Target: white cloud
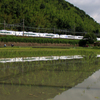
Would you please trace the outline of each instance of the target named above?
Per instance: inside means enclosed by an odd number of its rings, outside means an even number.
[[[75,6],[76,6],[80,9],[85,11],[86,13],[86,14],[90,15],[93,19],[99,23],[100,23],[100,12],[99,14],[100,10],[100,0],[65,0],[71,3]]]

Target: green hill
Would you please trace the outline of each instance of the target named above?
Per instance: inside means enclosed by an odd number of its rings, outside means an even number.
[[[24,22],[26,26],[36,27],[45,28],[54,28],[54,27],[58,29],[66,29],[72,31],[76,30],[75,31],[79,32],[83,32],[87,31],[90,32],[99,33],[100,31],[100,25],[92,18],[88,15],[82,10],[81,10],[68,2],[64,0],[0,0],[0,23],[5,23],[4,22],[4,19],[6,23],[12,24],[16,24],[20,23],[21,26],[24,18]],[[3,25],[1,24],[0,27],[0,29],[3,29]],[[18,30],[21,30],[21,28],[19,27],[15,28]],[[28,27],[26,30],[30,30]],[[8,26],[7,28],[9,28]],[[11,28],[13,28],[12,26]]]

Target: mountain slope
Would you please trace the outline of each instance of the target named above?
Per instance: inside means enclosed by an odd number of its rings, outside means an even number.
[[[95,22],[93,18],[92,18],[88,15],[82,10],[81,10],[68,2],[64,0],[4,0],[0,0],[0,23],[3,23],[5,19],[6,23],[8,23],[12,24],[19,23],[22,25],[23,21],[24,18],[25,22],[24,22],[26,26],[36,27],[45,28],[54,28],[54,27],[58,29],[65,29],[73,31],[75,27],[75,31],[83,32],[86,31],[90,31],[95,33],[99,33],[100,31],[100,25],[96,22]],[[2,29],[3,27],[2,25],[0,28]],[[16,28],[19,30],[22,28]],[[25,30],[29,30],[28,28]]]

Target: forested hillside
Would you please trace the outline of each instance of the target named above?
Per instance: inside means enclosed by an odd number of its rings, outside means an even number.
[[[69,30],[74,31],[74,30],[78,32],[90,31],[95,33],[99,33],[100,31],[100,25],[92,18],[88,15],[82,10],[81,10],[68,2],[64,0],[0,0],[0,23],[4,23],[4,19],[6,23],[12,24],[16,24],[20,23],[20,26],[22,23],[24,18],[24,24],[27,26],[35,27],[46,28],[54,28],[54,27],[58,29],[65,29]],[[3,25],[0,25],[0,29],[4,28],[3,27]],[[21,29],[17,27],[17,30],[19,30]],[[29,30],[28,28],[27,30]]]

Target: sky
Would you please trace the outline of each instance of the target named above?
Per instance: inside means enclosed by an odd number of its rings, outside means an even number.
[[[85,13],[89,15],[91,17],[98,23],[100,23],[100,0],[65,0],[67,1],[80,9],[84,11],[85,11]]]

